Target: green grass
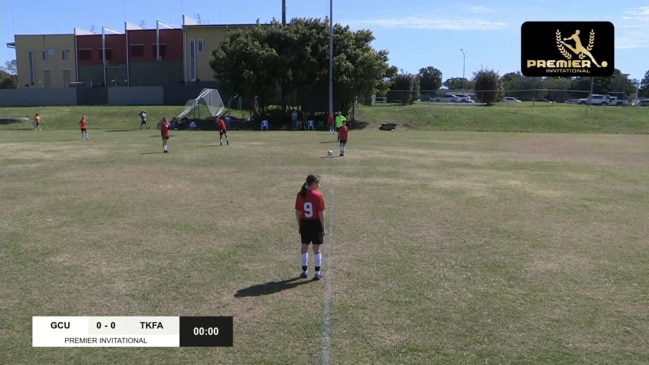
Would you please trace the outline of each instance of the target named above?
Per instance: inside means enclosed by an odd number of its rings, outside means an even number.
[[[586,106],[580,105],[523,102],[514,104],[501,103],[490,106],[460,104],[456,105],[440,105],[436,103],[423,102],[408,106],[390,105],[374,107],[359,105],[355,108],[356,117],[366,129],[373,129],[386,122],[397,123],[399,129],[409,129],[443,131],[518,132],[545,133],[601,133],[626,134],[649,133],[649,108],[639,107]],[[87,115],[90,129],[138,129],[140,123],[138,112],[145,107],[149,116],[149,122],[152,126],[164,116],[169,119],[183,110],[184,106],[122,106],[118,107],[104,106],[73,106],[69,107],[20,107],[0,109],[0,118],[31,116],[28,121],[1,126],[2,129],[29,129],[32,115],[37,112],[41,114],[45,129],[76,129],[81,115]],[[233,110],[231,114],[236,117],[246,117],[248,112]]]
[[[158,130],[139,130],[138,108],[114,107],[41,108],[45,130],[36,132],[10,124],[0,131],[2,263],[0,364],[273,364],[320,363],[327,358],[336,364],[476,364],[643,364],[649,362],[649,256],[647,252],[649,193],[647,108],[528,107],[450,107],[418,105],[406,108],[359,108],[357,118],[369,123],[365,129],[351,131],[347,157],[326,158],[327,149],[338,150],[335,138],[326,132],[230,131],[231,146],[219,147],[217,132],[172,131],[169,154],[162,154]],[[234,316],[234,348],[31,348],[31,316]],[[308,173],[320,173],[327,209],[324,281],[292,281],[299,273],[299,244],[293,209],[295,194]],[[81,113],[89,116],[90,141],[81,141],[77,123]],[[181,107],[147,107],[152,121]],[[393,133],[376,130],[380,122],[408,123]],[[2,115],[31,115],[35,109],[2,108]],[[553,121],[552,133],[534,133],[546,117]],[[609,123],[622,129],[610,133],[604,122],[606,112],[620,116]],[[484,122],[468,121],[454,131],[444,130],[480,114]],[[514,112],[522,133],[501,132],[515,125]],[[424,123],[426,113],[448,116]],[[480,122],[484,124],[491,133],[475,133]],[[324,335],[329,335],[330,349],[323,349]]]

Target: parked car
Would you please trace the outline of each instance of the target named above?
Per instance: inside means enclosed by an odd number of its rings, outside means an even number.
[[[572,98],[574,99],[567,99],[565,102],[565,103],[570,104],[578,104],[580,103],[580,99],[576,99]]]
[[[457,96],[458,100],[458,102],[463,103],[475,103],[475,102],[471,97],[470,95],[462,94],[454,94]]]
[[[434,98],[433,101],[436,102],[459,102],[459,97],[453,94],[444,94],[446,95],[439,96]]]
[[[623,106],[627,104],[627,101],[623,99],[619,99],[615,96],[604,95],[598,94],[592,94],[589,98],[580,99],[580,104],[584,104],[604,106],[610,105],[619,106]]]
[[[517,103],[522,101],[514,97],[504,97],[503,101],[507,103],[515,102]]]
[[[635,106],[649,105],[649,98],[637,98],[639,99],[635,99],[632,101],[632,105]]]

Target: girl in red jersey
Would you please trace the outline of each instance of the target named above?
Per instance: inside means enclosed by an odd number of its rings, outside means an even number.
[[[222,139],[225,134],[226,141],[226,144],[229,145],[229,140],[227,134],[227,127],[225,121],[221,118],[217,117],[217,127],[219,130],[219,138],[220,144],[222,147]]]
[[[169,129],[169,122],[163,116],[160,126],[161,133],[162,139],[163,152],[168,154],[168,149]]]
[[[343,121],[341,126],[338,131],[339,140],[340,146],[340,154],[339,156],[343,157],[346,151],[346,145],[348,138],[348,134],[349,130],[346,121]]]
[[[313,249],[315,269],[314,281],[321,279],[323,275],[321,271],[322,261],[322,254],[320,248],[323,242],[325,222],[325,217],[324,213],[325,207],[323,196],[318,190],[321,178],[317,175],[309,174],[301,189],[297,194],[295,205],[296,217],[301,238],[301,258],[302,272],[300,276],[303,278],[308,278],[308,262],[309,264],[308,250],[309,244],[313,243]]]
[[[81,119],[79,122],[82,138],[84,140],[85,140],[89,139],[87,129],[87,121],[85,115],[82,115]]]
[[[335,134],[334,121],[334,117],[332,113],[329,113],[328,116],[327,121],[327,125],[329,129],[330,134],[334,135]]]

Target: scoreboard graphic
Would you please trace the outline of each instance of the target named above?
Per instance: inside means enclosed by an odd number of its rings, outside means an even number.
[[[233,347],[233,317],[164,316],[160,317],[149,316],[139,317],[135,316],[125,317],[84,317],[62,316],[34,316],[32,320],[32,347]]]

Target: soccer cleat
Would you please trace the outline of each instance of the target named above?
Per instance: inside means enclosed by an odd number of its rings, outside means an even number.
[[[315,273],[313,280],[320,280],[323,276],[323,274],[319,271]]]
[[[341,153],[340,152],[339,157],[343,157],[344,155],[345,154]]]
[[[300,275],[301,278],[307,278],[308,276],[308,270],[306,271],[302,271],[302,273]]]

